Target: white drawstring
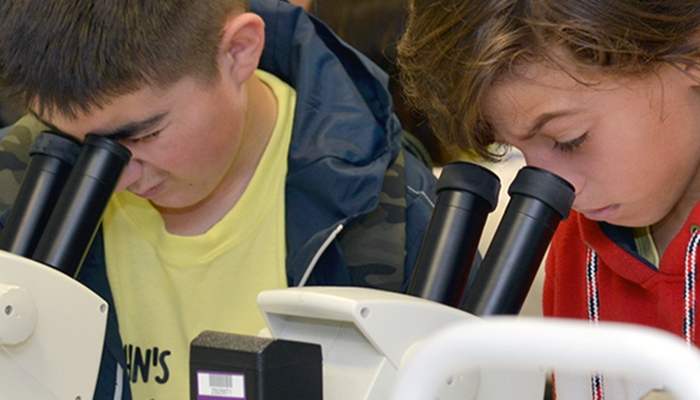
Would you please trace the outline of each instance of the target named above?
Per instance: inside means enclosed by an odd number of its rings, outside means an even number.
[[[303,287],[306,283],[309,278],[319,259],[323,253],[330,244],[336,237],[344,227],[342,224],[339,224],[333,231],[330,235],[324,242],[316,253],[312,259],[303,276],[299,283],[298,287]]]
[[[685,276],[684,295],[685,311],[683,323],[683,334],[688,346],[692,345],[694,341],[695,321],[695,315],[696,265],[696,254],[698,246],[700,242],[700,232],[696,229],[694,229],[686,251],[685,264]]]
[[[587,268],[586,273],[589,322],[594,326],[598,326],[599,320],[599,297],[598,274],[598,255],[593,249],[589,248],[587,254]],[[593,400],[605,400],[604,392],[603,377],[601,373],[597,371],[591,375],[591,388]]]
[[[683,321],[683,336],[688,346],[692,346],[694,342],[695,321],[696,281],[696,258],[698,246],[700,245],[700,230],[694,229],[686,250],[685,263],[684,303],[685,309]],[[589,320],[593,325],[597,325],[599,321],[599,308],[598,259],[598,255],[593,249],[589,248],[587,256],[587,295]],[[591,378],[592,400],[604,400],[603,379],[602,375],[595,371]]]

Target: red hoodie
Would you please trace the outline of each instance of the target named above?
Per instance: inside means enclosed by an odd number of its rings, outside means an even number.
[[[694,309],[694,285],[686,286],[686,276],[696,271],[695,253],[700,237],[698,230],[700,223],[700,205],[696,205],[684,226],[670,244],[660,261],[658,271],[638,254],[631,229],[588,220],[579,213],[574,212],[559,227],[553,239],[547,260],[543,299],[544,316],[583,319],[594,319],[639,324],[659,328],[684,337],[684,323],[688,332],[688,340],[695,342],[695,326],[687,322],[693,319],[687,309],[691,304]],[[560,376],[556,386],[559,392],[575,393],[586,386],[567,382],[565,389],[561,384],[564,377]],[[621,385],[610,391],[620,392]],[[692,274],[687,282],[696,281]],[[591,280],[595,277],[595,284],[587,285]],[[592,398],[588,397],[570,396],[567,398]],[[596,253],[598,258],[590,259]],[[630,392],[629,385],[624,391]]]
[[[663,256],[657,271],[637,254],[633,244],[626,245],[625,242],[633,243],[633,238],[622,229],[587,219],[575,212],[559,226],[552,243],[546,265],[546,274],[543,297],[543,312],[548,316],[588,319],[587,294],[587,255],[589,247],[599,255],[598,273],[599,317],[600,321],[614,321],[640,324],[659,328],[683,337],[683,321],[685,313],[684,289],[685,281],[686,255],[691,237],[691,229],[700,224],[700,206],[696,205],[684,226],[670,244]]]

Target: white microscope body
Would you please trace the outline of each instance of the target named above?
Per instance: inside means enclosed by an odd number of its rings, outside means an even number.
[[[105,301],[72,278],[54,269],[28,259],[0,250],[0,399],[7,400],[90,400],[93,396],[103,348],[108,306]]]
[[[500,316],[483,319],[445,305],[405,295],[361,288],[308,287],[266,291],[259,294],[258,303],[273,338],[321,344],[322,349],[324,396],[325,400],[543,400],[547,369],[553,368],[560,372],[587,374],[597,370],[660,382],[679,400],[700,400],[700,352],[672,334],[650,328],[602,322],[595,328],[586,321],[526,319]]]

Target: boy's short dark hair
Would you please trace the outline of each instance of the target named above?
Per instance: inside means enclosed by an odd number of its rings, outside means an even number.
[[[215,82],[219,78],[216,62],[217,49],[226,18],[234,11],[249,11],[248,0],[15,0],[4,2],[0,9],[0,56],[2,85],[6,91],[42,114],[56,112],[69,116],[108,104],[111,98],[136,91],[149,85],[164,88],[187,76],[191,76],[206,84]]]
[[[449,143],[455,143],[464,150],[471,150],[488,159],[495,157],[490,146],[495,139],[481,112],[481,103],[487,90],[501,80],[517,76],[520,67],[537,62],[547,62],[564,69],[575,77],[584,77],[602,72],[609,75],[633,77],[655,72],[660,63],[696,65],[699,57],[700,3],[696,0],[647,1],[643,0],[412,0],[406,32],[399,43],[398,52],[403,81],[409,96],[418,108],[426,112],[437,134]],[[574,71],[563,65],[574,65]]]

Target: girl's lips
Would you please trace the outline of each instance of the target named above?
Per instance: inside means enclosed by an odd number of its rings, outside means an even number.
[[[590,220],[600,221],[604,221],[609,219],[616,213],[619,208],[618,204],[614,205],[608,206],[602,208],[591,210],[585,210],[579,211],[580,213]]]

